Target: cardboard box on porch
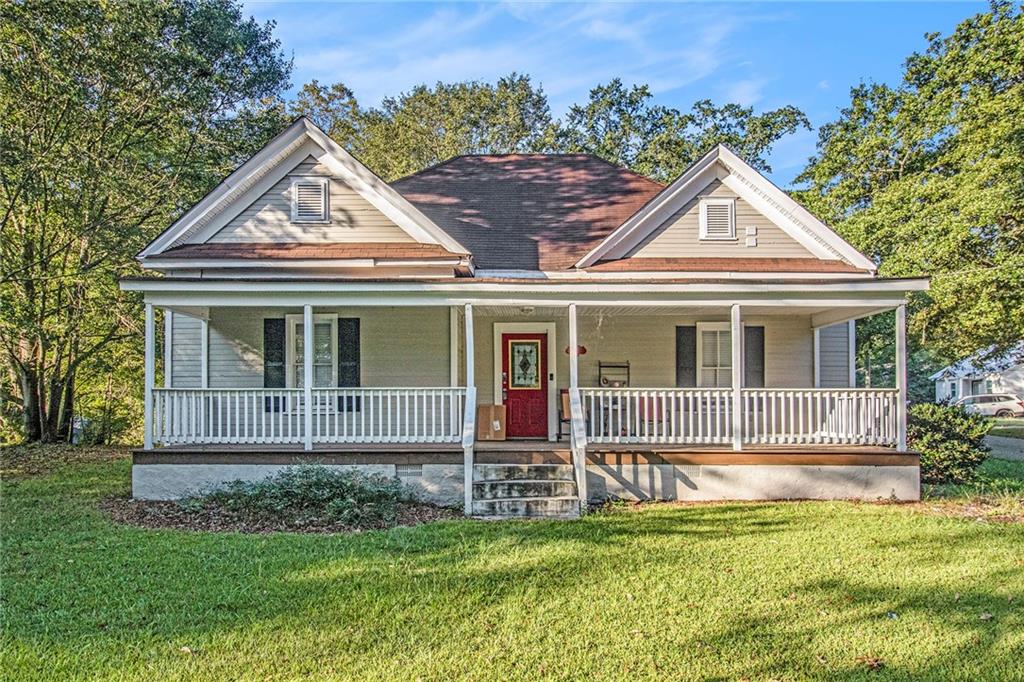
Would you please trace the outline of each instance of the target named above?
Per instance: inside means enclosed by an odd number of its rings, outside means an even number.
[[[483,441],[504,441],[506,437],[505,425],[506,415],[506,405],[479,405],[477,409],[477,439]]]

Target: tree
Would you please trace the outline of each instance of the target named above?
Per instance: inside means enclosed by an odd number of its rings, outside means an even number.
[[[161,0],[145,3],[16,2],[0,5],[0,307],[0,347],[14,384],[7,397],[20,405],[25,439],[48,441],[67,439],[78,393],[104,386],[103,368],[119,342],[138,353],[139,300],[119,295],[116,278],[135,272],[132,257],[143,245],[266,140],[280,117],[264,104],[275,99],[286,85],[290,65],[271,36],[272,27],[243,17],[240,7],[230,0]]]
[[[1004,353],[1024,336],[1024,176],[1024,21],[1020,9],[999,1],[989,11],[964,20],[948,38],[929,34],[927,50],[907,58],[903,82],[896,87],[867,83],[851,89],[851,104],[843,109],[838,120],[820,129],[817,154],[797,181],[808,184],[801,197],[815,212],[833,221],[840,233],[880,264],[880,273],[890,276],[933,276],[931,292],[914,300],[912,322],[916,339],[948,361],[990,347],[993,353]]]
[[[361,160],[386,180],[393,180],[461,154],[502,153],[518,153],[539,150],[551,121],[546,97],[540,87],[535,88],[528,77],[513,73],[492,84],[473,81],[450,84],[438,83],[432,88],[422,85],[398,96],[386,98],[380,107],[368,110],[357,116],[361,134],[353,144],[354,151]]]
[[[294,116],[306,116],[327,133],[336,142],[350,152],[357,146],[364,132],[364,118],[366,114],[360,107],[353,92],[343,83],[336,83],[328,87],[322,85],[315,79],[303,86],[293,101],[289,103],[289,112]]]
[[[725,143],[760,171],[771,171],[765,158],[774,143],[784,136],[809,125],[805,115],[792,105],[755,116],[753,109],[734,104],[717,107],[709,100],[697,101],[687,113],[652,103],[653,96],[647,85],[624,86],[620,78],[591,89],[588,102],[571,106],[564,122],[552,130],[553,146],[561,151],[590,153],[660,181],[670,181],[680,174],[692,163],[718,143]]]

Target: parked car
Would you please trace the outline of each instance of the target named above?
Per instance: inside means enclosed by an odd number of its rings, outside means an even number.
[[[997,417],[1024,417],[1024,400],[1017,396],[1009,394],[979,394],[962,398],[954,404],[968,412]]]

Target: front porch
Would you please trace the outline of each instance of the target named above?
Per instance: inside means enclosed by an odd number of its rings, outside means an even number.
[[[516,463],[534,456],[571,466],[579,499],[589,499],[593,467],[616,467],[627,458],[633,467],[670,468],[675,481],[680,467],[789,465],[798,467],[889,466],[888,456],[905,452],[904,316],[902,299],[877,295],[848,298],[824,297],[805,285],[801,296],[744,298],[649,295],[626,304],[606,300],[558,301],[524,298],[478,300],[451,293],[423,298],[337,295],[301,304],[285,292],[259,296],[149,294],[146,315],[146,452],[163,453],[154,463],[178,456],[214,463],[222,456],[329,456],[349,464],[405,457],[408,464],[444,466],[447,479],[457,467],[466,510],[472,509],[475,465]],[[825,332],[861,316],[897,309],[898,387],[863,389],[850,387],[850,369],[826,367],[832,357],[849,356],[853,347],[826,350]],[[512,421],[521,388],[535,391],[540,409],[531,417],[540,439],[517,439],[498,444],[477,439],[477,405],[506,404]],[[165,310],[162,386],[157,385],[157,309]],[[516,343],[532,344],[528,363],[512,372],[509,359]],[[684,498],[686,491],[661,485],[629,494]],[[625,490],[594,478],[602,494],[617,496]],[[734,481],[730,490],[739,497],[754,493]],[[303,339],[313,339],[312,353],[303,353]]]

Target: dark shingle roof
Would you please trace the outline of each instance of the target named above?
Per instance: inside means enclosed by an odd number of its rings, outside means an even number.
[[[403,196],[470,251],[479,269],[565,270],[571,266],[662,189],[662,185],[588,154],[463,155],[390,184]]]

